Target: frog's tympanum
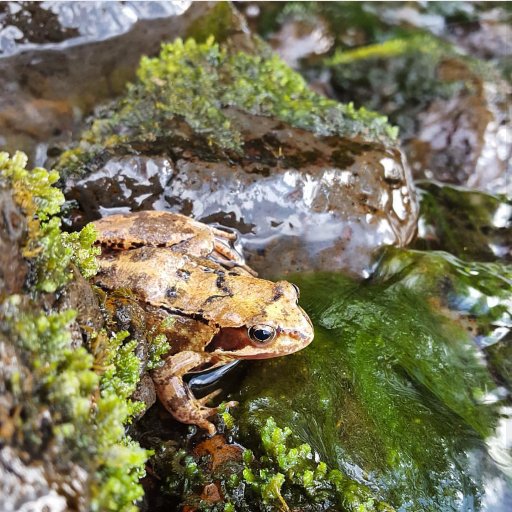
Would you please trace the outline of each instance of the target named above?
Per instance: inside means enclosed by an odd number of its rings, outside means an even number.
[[[213,434],[216,427],[207,419],[217,411],[205,405],[218,391],[200,399],[195,398],[182,378],[186,374],[220,366],[238,359],[264,359],[292,353],[308,345],[313,340],[313,327],[308,317],[298,304],[298,289],[292,284],[285,281],[274,282],[257,278],[230,244],[236,235],[200,223],[181,215],[167,212],[146,211],[137,213],[110,216],[94,223],[99,234],[98,241],[104,248],[99,259],[100,271],[94,279],[95,284],[106,291],[125,290],[143,306],[145,322],[150,326],[158,326],[158,332],[166,335],[171,347],[161,367],[153,370],[152,376],[159,399],[170,413],[181,422],[196,425]]]

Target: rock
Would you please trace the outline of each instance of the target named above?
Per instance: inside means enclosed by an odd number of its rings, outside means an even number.
[[[462,185],[494,193],[507,193],[507,175],[511,172],[512,142],[511,132],[512,112],[510,105],[512,90],[509,85],[491,65],[462,55],[454,48],[433,37],[417,36],[411,38],[395,39],[360,50],[346,51],[332,58],[334,75],[333,86],[342,102],[349,98],[384,113],[401,128],[401,136],[415,177],[436,179],[444,182]]]
[[[357,276],[368,276],[376,249],[388,245],[404,246],[410,241],[416,228],[417,205],[408,167],[384,119],[366,111],[356,112],[351,107],[327,100],[307,89],[303,81],[275,57],[239,53],[234,57],[223,47],[210,43],[178,42],[163,49],[161,60],[143,60],[139,74],[143,79],[130,88],[125,99],[101,114],[84,135],[78,147],[63,154],[56,165],[66,178],[65,193],[71,204],[79,204],[70,217],[75,226],[110,213],[151,209],[165,209],[180,212],[200,220],[237,229],[250,265],[267,277],[310,269],[339,269]],[[185,108],[189,103],[191,62],[203,67],[200,79],[196,77],[198,99],[194,108]],[[240,69],[255,76],[253,82],[237,86],[243,79]],[[174,59],[180,62],[179,68],[161,64]],[[181,70],[171,78],[165,75],[167,69]],[[267,101],[255,102],[253,95],[267,97]],[[281,76],[288,89],[283,89],[276,79]],[[166,83],[174,84],[168,93]]]
[[[468,87],[448,99],[435,99],[418,117],[419,124],[417,133],[407,142],[406,147],[415,176],[433,178],[443,182],[459,184],[472,188],[493,193],[508,193],[508,177],[512,170],[512,112],[510,105],[512,90],[507,82],[497,77],[487,79],[456,59],[447,59],[438,65],[437,74],[440,80],[449,83],[465,83]]]
[[[43,467],[39,466],[30,467],[8,446],[0,450],[0,476],[2,483],[2,495],[0,499],[0,505],[3,512],[17,512],[21,510],[56,512],[62,512],[69,510],[65,498],[57,493],[51,486]]]
[[[83,119],[99,101],[114,97],[122,91],[127,80],[132,79],[140,56],[157,53],[162,42],[184,34],[191,24],[212,7],[209,3],[176,2],[152,2],[144,4],[137,2],[114,3],[110,2],[53,2],[39,3],[11,2],[2,4],[0,14],[0,88],[2,92],[0,100],[0,143],[7,151],[24,150],[35,165],[44,165],[48,152],[58,151],[59,144],[68,141]]]

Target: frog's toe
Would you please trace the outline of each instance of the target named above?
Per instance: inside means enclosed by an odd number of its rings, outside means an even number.
[[[202,406],[203,406],[211,400],[220,394],[223,391],[220,389],[218,389],[210,393],[204,397],[195,400],[201,405]]]
[[[201,425],[198,425],[202,428],[207,432],[209,436],[212,436],[216,434],[217,430],[214,424],[213,423],[206,420],[203,421]]]

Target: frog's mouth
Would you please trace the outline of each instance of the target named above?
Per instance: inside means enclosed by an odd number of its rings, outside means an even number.
[[[302,333],[293,331],[285,332],[278,329],[275,337],[269,343],[258,343],[252,340],[248,334],[248,328],[244,326],[236,328],[221,328],[206,348],[206,352],[215,352],[231,358],[242,359],[265,359],[293,353],[307,346],[312,340],[312,336],[307,336]]]

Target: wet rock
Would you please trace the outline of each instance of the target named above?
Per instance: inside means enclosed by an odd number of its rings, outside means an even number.
[[[259,118],[238,112],[237,116],[248,129],[244,133],[245,155],[239,158],[231,156],[229,161],[211,161],[198,151],[169,147],[174,155],[153,157],[133,156],[113,156],[83,179],[68,179],[65,190],[67,198],[77,201],[80,208],[76,219],[85,222],[113,212],[163,209],[180,212],[205,222],[216,223],[237,229],[250,266],[266,275],[275,275],[307,269],[342,269],[357,275],[368,273],[374,250],[385,245],[407,245],[416,227],[416,201],[407,166],[399,150],[359,138],[317,137],[310,133],[290,126],[271,118]]]
[[[512,142],[511,131],[512,113],[510,106],[511,90],[509,84],[500,77],[499,72],[488,64],[458,55],[456,50],[433,38],[422,36],[410,39],[396,39],[360,50],[348,51],[333,57],[334,73],[333,85],[341,100],[346,101],[349,97],[358,104],[363,104],[384,113],[401,128],[401,136],[415,177],[426,177],[496,193],[507,193],[507,176],[511,172]]]
[[[137,388],[134,392],[131,397],[132,400],[142,402],[144,405],[144,412],[148,410],[152,405],[154,405],[157,399],[155,387],[153,382],[150,376],[146,372],[141,378],[137,386]]]
[[[444,2],[440,3],[432,2],[427,4],[387,5],[377,11],[388,24],[404,27],[412,26],[418,29],[423,29],[457,45],[465,50],[467,54],[487,60],[491,60],[504,70],[510,74],[510,51],[508,47],[511,15],[503,3],[473,2],[461,1],[463,2]]]
[[[63,154],[57,165],[66,178],[65,193],[71,204],[79,205],[71,214],[72,224],[79,225],[110,213],[151,209],[165,209],[182,213],[206,222],[221,224],[238,230],[250,265],[267,277],[307,269],[340,269],[358,276],[368,275],[374,251],[385,245],[405,246],[410,240],[416,227],[417,206],[408,168],[402,154],[392,139],[392,130],[382,117],[328,100],[308,90],[300,78],[275,57],[238,54],[234,57],[211,42],[200,45],[190,42],[170,45],[163,50],[161,60],[144,60],[139,75],[144,78],[129,89],[128,96],[109,111],[103,112],[83,137],[78,147]],[[190,60],[202,66],[195,108],[184,108],[190,101]],[[255,81],[234,87],[244,79],[239,70],[255,75]],[[180,67],[162,66],[164,60],[180,60]],[[164,74],[169,70],[181,70],[172,80]],[[255,102],[253,94],[267,96],[267,101]],[[279,75],[287,85],[286,93],[276,80]],[[174,84],[167,94],[167,83]]]
[[[133,78],[140,56],[157,53],[162,42],[184,34],[192,23],[211,8],[211,4],[204,3],[175,2],[135,2],[7,2],[2,4],[0,14],[0,88],[2,92],[0,99],[0,144],[8,151],[24,150],[36,166],[44,164],[48,151],[55,152],[60,144],[67,141],[96,103],[119,94],[127,81]]]
[[[0,502],[3,512],[16,512],[22,510],[32,510],[36,511],[43,510],[50,512],[63,512],[68,510],[65,498],[57,493],[48,482],[42,467],[30,467],[9,447],[0,450],[0,477],[2,481],[3,493]]]
[[[449,99],[435,100],[427,109],[418,116],[419,124],[417,134],[405,144],[415,176],[433,178],[445,182],[465,185],[469,187],[493,193],[509,193],[508,177],[512,171],[512,112],[510,105],[512,90],[507,82],[499,78],[487,80],[456,60],[447,60],[438,66],[437,72],[440,79],[448,83],[465,82],[469,87]]]

